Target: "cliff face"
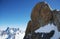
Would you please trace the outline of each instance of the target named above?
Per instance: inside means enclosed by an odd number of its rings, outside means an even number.
[[[53,12],[52,10],[53,16],[53,22],[57,27],[59,32],[60,30],[60,11],[54,10]]]
[[[41,2],[36,4],[36,6],[33,9],[31,14],[31,20],[33,23],[34,26],[37,26],[35,24],[37,24],[39,26],[39,25],[42,26],[48,23],[51,17],[51,11],[49,7],[48,4],[46,4],[45,2]],[[37,24],[38,23],[38,24]]]
[[[48,5],[48,4],[44,2],[40,2],[36,4],[31,13],[31,19],[28,23],[25,34],[25,37],[31,35],[33,33],[35,33],[33,32],[41,27],[44,27],[42,26],[49,24],[47,23],[52,23],[57,26],[59,32],[60,30],[60,25],[59,27],[60,23],[60,11],[54,10],[52,11]],[[33,36],[32,38],[34,39]],[[37,39],[38,39],[38,38],[37,37]]]

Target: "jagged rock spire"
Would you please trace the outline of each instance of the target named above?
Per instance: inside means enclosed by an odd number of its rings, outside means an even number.
[[[43,2],[40,2],[36,4],[33,8],[31,14],[31,20],[29,20],[25,34],[26,37],[29,33],[29,35],[35,31],[36,30],[40,28],[40,27],[44,27],[42,26],[49,24],[47,23],[52,23],[56,26],[57,26],[59,32],[60,30],[60,11],[54,10],[52,11],[47,3]]]

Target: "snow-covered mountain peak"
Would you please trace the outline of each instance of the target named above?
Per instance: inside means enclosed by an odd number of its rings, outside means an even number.
[[[9,28],[8,26],[6,30],[2,30],[2,31],[0,31],[0,39],[20,39],[19,37],[21,37],[21,39],[23,39],[25,33],[21,30],[19,28]],[[17,38],[18,37],[18,38]]]

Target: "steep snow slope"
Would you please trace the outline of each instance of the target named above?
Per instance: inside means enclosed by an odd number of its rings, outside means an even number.
[[[43,26],[45,27],[41,27],[35,31],[36,33],[39,32],[46,32],[44,33],[49,32],[52,30],[56,31],[55,32],[52,38],[50,39],[59,39],[60,35],[60,31],[59,33],[58,30],[56,26],[55,25],[54,26],[52,22],[52,24],[48,23],[50,24]]]

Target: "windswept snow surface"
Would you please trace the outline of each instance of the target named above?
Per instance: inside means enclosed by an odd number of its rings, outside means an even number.
[[[50,24],[43,26],[45,27],[41,27],[35,31],[36,33],[39,32],[45,32],[46,33],[47,32],[48,33],[52,30],[56,31],[55,32],[52,38],[50,39],[59,39],[60,35],[60,31],[59,33],[58,30],[56,26],[55,25],[54,26],[52,22],[52,24],[48,23]]]
[[[6,39],[6,37],[8,37],[6,34],[2,36],[0,36],[0,39]]]

